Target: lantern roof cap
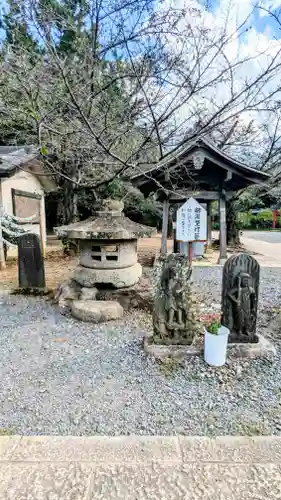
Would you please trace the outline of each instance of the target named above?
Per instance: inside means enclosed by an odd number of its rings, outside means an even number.
[[[150,236],[155,229],[132,221],[128,218],[124,216],[123,212],[124,206],[123,202],[118,200],[106,199],[101,204],[100,209],[96,211],[95,216],[89,218],[83,221],[72,223],[71,224],[54,228],[54,232],[58,237],[63,238],[82,240],[132,240],[144,236]]]

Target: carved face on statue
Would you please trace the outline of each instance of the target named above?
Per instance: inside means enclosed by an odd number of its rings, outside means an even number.
[[[247,288],[251,286],[251,278],[249,274],[245,273],[241,273],[240,276],[241,281],[241,285],[243,288]]]

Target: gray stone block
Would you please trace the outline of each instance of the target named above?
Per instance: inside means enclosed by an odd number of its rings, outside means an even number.
[[[233,353],[236,357],[247,358],[252,359],[260,357],[274,357],[277,353],[276,349],[272,343],[267,339],[261,335],[258,335],[259,341],[256,343],[238,343],[228,344],[228,352]]]
[[[129,464],[117,465],[105,465],[96,468],[93,480],[92,493],[88,500],[95,500],[99,499],[110,500],[200,500],[272,500],[280,498],[280,478],[281,468],[279,464],[256,464],[210,463],[196,463],[179,465],[173,464],[156,462],[150,466]]]
[[[190,436],[179,436],[179,440],[183,462],[216,462],[241,463],[281,463],[281,438],[276,436],[261,436],[257,437],[237,436],[221,436],[214,438]]]
[[[14,461],[27,462],[38,462],[42,461],[55,462],[73,462],[114,463],[123,463],[128,461],[135,463],[149,463],[156,460],[169,461],[180,463],[181,459],[180,449],[178,441],[176,437],[140,436],[117,436],[113,437],[101,436],[82,437],[74,436],[54,436],[50,437],[42,436],[27,436],[14,442],[14,447],[17,443],[16,449],[10,448],[14,451],[7,456]],[[6,451],[0,458],[7,458]]]
[[[73,301],[71,305],[71,311],[73,316],[78,319],[83,321],[97,323],[104,322],[120,318],[123,316],[123,308],[118,302],[114,301],[77,300],[79,301]]]
[[[85,500],[89,492],[89,485],[92,472],[92,466],[88,464],[70,463],[65,464],[47,463],[2,463],[0,465],[0,500]]]
[[[153,334],[147,334],[144,338],[143,344],[144,350],[148,355],[153,357],[158,360],[162,361],[168,358],[173,358],[183,362],[191,357],[196,356],[203,355],[203,349],[196,346],[190,345],[167,345],[157,344],[153,343]]]

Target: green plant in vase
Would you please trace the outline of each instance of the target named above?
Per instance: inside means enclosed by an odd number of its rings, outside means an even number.
[[[216,335],[220,334],[219,333],[219,329],[221,328],[221,314],[219,313],[207,313],[209,314],[202,315],[200,319],[200,320],[203,324],[205,329],[210,333]]]

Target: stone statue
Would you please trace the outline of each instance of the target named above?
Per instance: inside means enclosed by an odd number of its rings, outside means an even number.
[[[222,312],[222,324],[230,330],[229,342],[244,343],[251,343],[258,342],[258,338],[256,334],[257,307],[258,303],[259,279],[260,267],[257,261],[252,257],[247,254],[241,253],[241,254],[230,257],[225,264],[223,271]]]
[[[165,305],[165,309],[167,312],[167,323],[168,327],[172,329],[175,324],[180,328],[184,328],[183,317],[183,296],[182,298],[184,287],[183,289],[183,284],[177,277],[175,268],[170,268],[170,276],[168,280],[167,287],[167,296]]]
[[[154,338],[154,343],[173,344],[191,344],[194,336],[198,328],[198,323],[195,317],[194,305],[191,294],[191,269],[185,256],[178,254],[172,254],[160,258],[155,273],[154,285],[155,293],[155,300],[153,316]]]

